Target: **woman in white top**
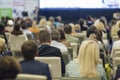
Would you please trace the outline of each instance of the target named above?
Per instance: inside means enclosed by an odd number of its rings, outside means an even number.
[[[85,40],[87,41],[83,41],[80,47],[79,53],[77,59],[74,60],[69,63],[66,67],[66,75],[69,77],[98,77],[102,80],[107,80],[105,71],[102,64],[100,64],[99,59],[99,48],[97,42],[93,40]]]

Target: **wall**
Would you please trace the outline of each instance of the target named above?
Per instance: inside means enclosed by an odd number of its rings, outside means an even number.
[[[86,18],[87,15],[92,15],[94,17],[106,16],[106,17],[108,21],[111,20],[112,14],[115,12],[120,12],[120,9],[41,9],[41,15],[43,15],[47,17],[48,18],[50,16],[54,16],[54,17],[59,15],[62,16],[63,20],[65,23],[72,22],[77,23],[78,19],[81,18]]]

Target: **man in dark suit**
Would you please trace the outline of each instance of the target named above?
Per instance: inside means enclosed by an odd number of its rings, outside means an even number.
[[[62,54],[60,50],[61,49],[59,49],[55,47],[50,46],[52,38],[51,39],[51,35],[48,30],[41,30],[39,34],[39,39],[40,45],[38,49],[38,56],[47,56],[52,57],[53,56],[60,57],[61,58],[61,62],[62,74],[65,74],[65,64],[63,59]],[[57,66],[57,65],[56,64],[56,66]]]
[[[35,42],[31,41],[28,41],[24,42],[21,48],[22,54],[24,58],[24,60],[22,61],[20,61],[21,67],[21,73],[34,74],[40,75],[44,75],[47,76],[47,80],[52,80],[48,65],[48,64],[40,62],[41,61],[34,60],[35,54],[36,56],[37,48],[37,44],[36,46]]]
[[[117,67],[115,78],[114,80],[118,80],[120,77],[120,63]]]

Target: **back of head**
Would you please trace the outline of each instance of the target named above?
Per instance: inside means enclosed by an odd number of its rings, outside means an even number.
[[[61,28],[57,28],[57,29],[60,33],[61,37],[60,35],[60,40],[65,40],[66,39],[64,30]]]
[[[0,38],[0,54],[5,48],[5,40],[2,38]]]
[[[94,23],[94,25],[97,29],[102,31],[103,29],[104,31],[104,27],[105,28],[103,23],[101,22],[99,21],[101,20],[96,20]]]
[[[90,26],[89,30],[88,28],[87,31],[87,35],[86,33],[87,38],[89,38],[91,34],[96,34],[96,31],[98,29],[94,26]]]
[[[45,29],[46,30],[40,30],[39,35],[39,40],[40,44],[43,43],[47,43],[51,41],[51,35],[49,31]]]
[[[84,24],[84,19],[80,18],[78,22],[78,23],[82,28]]]
[[[22,56],[23,56],[25,60],[33,60],[37,52],[37,46],[35,42],[31,40],[24,42],[21,48]]]
[[[4,56],[0,58],[0,64],[1,62],[0,67],[0,80],[11,80],[15,79],[17,75],[20,71],[20,66],[18,62],[17,63],[17,59],[16,61],[13,57],[8,56]]]
[[[20,35],[24,33],[21,31],[21,25],[18,23],[16,23],[12,32],[13,35]]]
[[[60,39],[60,34],[58,30],[52,30],[51,34],[52,38],[52,40],[54,40],[59,41]]]
[[[27,29],[27,24],[26,23],[22,23],[22,25],[21,26],[23,30],[26,29]]]
[[[83,74],[82,77],[98,77],[98,73],[96,69],[96,65],[98,64],[99,60],[99,48],[97,43],[93,40],[88,40],[84,42],[83,42],[80,47],[78,58],[77,57],[80,67],[80,73]]]
[[[13,26],[14,24],[13,20],[8,20],[7,23],[8,26]]]
[[[64,28],[65,33],[67,34],[71,34],[72,32],[72,27],[69,25],[65,25]]]

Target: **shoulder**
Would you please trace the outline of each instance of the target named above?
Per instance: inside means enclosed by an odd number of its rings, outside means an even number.
[[[69,62],[66,66],[68,68],[73,67],[71,68],[76,67],[77,67],[77,62],[76,64],[75,60],[73,60]]]

